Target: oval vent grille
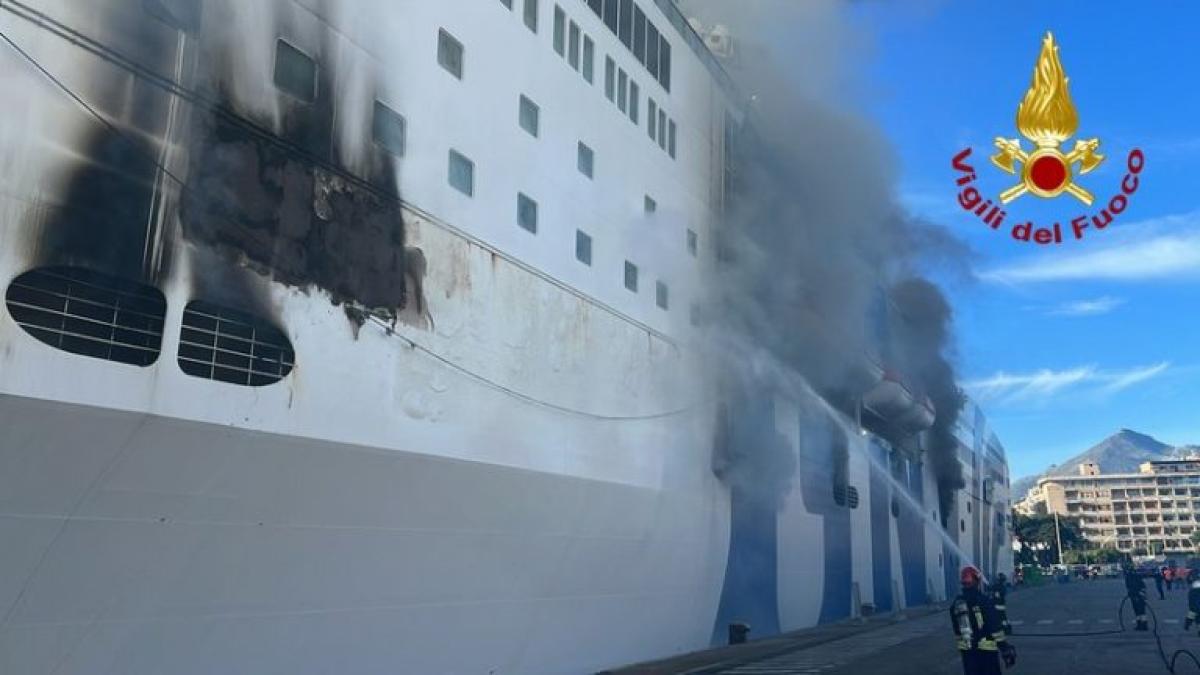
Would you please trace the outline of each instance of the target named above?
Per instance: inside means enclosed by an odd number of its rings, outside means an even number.
[[[26,272],[11,282],[5,295],[8,312],[25,331],[45,344],[74,354],[140,366],[148,366],[155,362],[160,352],[166,304],[163,294],[154,287],[75,267],[45,267]]]
[[[246,386],[263,386],[277,382],[288,375],[294,366],[295,357],[291,343],[281,331],[266,321],[251,315],[203,301],[191,301],[184,310],[178,360],[181,370],[193,376]]]

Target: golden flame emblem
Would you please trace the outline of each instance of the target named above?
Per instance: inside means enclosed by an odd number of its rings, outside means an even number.
[[[1060,149],[1061,144],[1074,134],[1078,127],[1078,113],[1071,99],[1068,85],[1069,81],[1059,57],[1059,50],[1051,33],[1047,32],[1035,67],[1031,84],[1017,110],[1016,122],[1019,132],[1037,147],[1027,154],[1021,147],[1019,139],[995,138],[995,145],[999,152],[990,158],[994,165],[1011,174],[1017,174],[1016,163],[1021,162],[1021,183],[1001,193],[1001,202],[1007,203],[1027,192],[1045,198],[1053,198],[1066,191],[1088,205],[1094,201],[1090,192],[1072,182],[1072,167],[1078,163],[1078,174],[1087,174],[1103,162],[1104,157],[1098,153],[1099,139],[1077,140],[1073,149],[1065,155]]]

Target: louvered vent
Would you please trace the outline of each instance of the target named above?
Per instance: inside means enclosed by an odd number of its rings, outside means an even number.
[[[178,360],[181,370],[193,376],[246,386],[263,386],[277,382],[288,375],[294,366],[294,353],[290,341],[280,330],[258,317],[202,301],[191,301],[184,310]]]
[[[75,267],[45,267],[26,272],[11,282],[6,293],[6,302],[9,313],[26,332],[46,344],[65,351],[86,356],[140,366],[147,366],[155,363],[160,351],[166,304],[163,294],[154,287]]]

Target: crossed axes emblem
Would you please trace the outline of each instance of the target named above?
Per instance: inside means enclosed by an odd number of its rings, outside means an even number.
[[[1000,193],[1000,201],[1006,204],[1028,192],[1044,197],[1052,197],[1066,191],[1089,207],[1095,198],[1089,191],[1072,182],[1072,166],[1079,163],[1078,173],[1082,175],[1092,171],[1103,162],[1104,156],[1098,153],[1099,139],[1077,140],[1073,149],[1064,155],[1057,145],[1041,145],[1029,154],[1021,147],[1019,139],[1008,139],[997,137],[994,143],[999,152],[991,157],[991,163],[1010,174],[1017,174],[1016,162],[1023,164],[1021,174],[1022,182]]]

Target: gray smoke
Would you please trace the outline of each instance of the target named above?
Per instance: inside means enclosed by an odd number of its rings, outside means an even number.
[[[927,433],[927,458],[937,480],[940,512],[944,524],[950,510],[954,491],[966,486],[958,458],[954,429],[965,400],[956,380],[949,356],[952,312],[941,291],[926,279],[910,278],[896,283],[891,289],[891,297],[899,311],[899,320],[894,323],[895,344],[901,351],[898,355],[906,372],[911,374],[918,393],[929,397],[937,413],[933,426]]]
[[[731,145],[728,210],[720,234],[720,287],[707,316],[726,357],[721,365],[734,396],[778,390],[778,383],[761,375],[759,349],[801,374],[824,398],[848,415],[876,375],[867,368],[867,355],[904,372],[908,384],[932,400],[939,413],[927,447],[930,464],[947,495],[962,484],[952,433],[962,402],[949,356],[952,351],[949,307],[938,288],[918,275],[931,266],[948,266],[961,275],[967,269],[968,249],[942,229],[910,217],[895,200],[896,168],[886,140],[873,124],[850,111],[845,99],[869,40],[848,25],[842,3],[822,0],[733,2],[690,0],[679,3],[684,12],[707,26],[723,23],[733,37],[733,55],[723,61],[747,102],[747,119]],[[720,446],[750,446],[721,452],[722,477],[739,489],[764,489],[777,502],[791,485],[780,479],[779,445],[751,432],[741,436],[727,432]]]

